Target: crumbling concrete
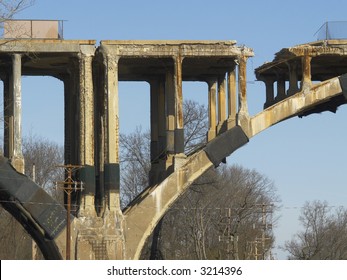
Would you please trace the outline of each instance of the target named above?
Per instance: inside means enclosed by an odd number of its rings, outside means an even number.
[[[265,110],[253,117],[248,113],[246,79],[247,59],[254,55],[251,49],[237,46],[235,41],[101,41],[100,46],[95,49],[95,41],[34,40],[0,41],[0,77],[4,82],[4,109],[5,115],[4,152],[18,172],[24,171],[21,142],[21,75],[49,75],[64,81],[65,119],[65,164],[81,165],[79,172],[75,174],[75,180],[83,181],[85,188],[80,195],[74,197],[73,204],[78,204],[76,216],[71,223],[71,255],[76,259],[138,259],[146,239],[151,233],[158,222],[178,197],[184,193],[190,185],[210,167],[217,166],[230,154],[248,142],[250,138],[276,123],[295,116],[302,116],[325,110],[334,110],[346,102],[347,77],[341,74],[347,73],[347,41],[327,41],[302,45],[284,49],[277,54],[273,62],[267,63],[256,69],[257,78],[265,82],[266,90]],[[150,84],[151,112],[151,157],[150,186],[122,212],[120,205],[119,130],[118,81],[145,81]],[[183,96],[182,85],[183,81],[200,81],[208,83],[209,125],[206,147],[187,156],[184,152]],[[54,241],[62,256],[65,256],[65,230],[61,229],[54,236]],[[41,220],[35,221],[40,229]]]

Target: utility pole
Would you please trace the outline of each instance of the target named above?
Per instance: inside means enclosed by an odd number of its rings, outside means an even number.
[[[234,220],[234,218],[232,214],[231,208],[228,208],[227,211],[223,218],[222,214],[221,217],[220,224],[225,227],[221,230],[221,234],[219,236],[219,242],[225,242],[227,246],[226,250],[227,254],[227,258],[230,259],[231,252],[233,252],[233,257],[236,261],[237,260],[239,259],[238,252],[238,236],[235,236],[232,229],[232,224]],[[233,249],[232,250],[231,245],[233,245]]]
[[[37,255],[37,245],[33,238],[32,240],[32,259],[35,260]],[[32,166],[32,179],[35,184],[36,182],[36,167],[35,162]]]
[[[69,164],[67,165],[57,166],[64,168],[66,173],[66,177],[64,181],[56,182],[56,186],[61,187],[67,195],[67,203],[66,207],[67,211],[67,215],[66,240],[66,260],[70,260],[71,246],[71,221],[70,217],[71,211],[71,196],[72,192],[80,190],[83,190],[83,182],[78,182],[73,180],[72,176],[73,174],[76,170],[81,168],[83,166],[77,165],[73,165]]]
[[[272,215],[273,211],[272,206],[273,208],[273,204],[269,204],[263,203],[263,204],[256,205],[260,207],[261,207],[262,221],[262,228],[261,226],[262,233],[261,238],[256,238],[256,242],[259,242],[261,245],[261,250],[262,248],[261,254],[262,260],[265,260],[266,258],[266,252],[265,254],[266,248],[266,241],[271,239],[266,234],[268,230],[272,230],[272,220],[269,224],[267,221],[267,214],[270,214],[271,216],[271,221],[272,219]],[[271,251],[270,254],[271,256]]]
[[[251,241],[247,241],[247,259],[253,259],[257,260],[259,259],[263,260],[267,259],[266,248],[266,241],[271,240],[271,237],[269,237],[268,231],[273,229],[272,228],[272,222],[273,204],[269,204],[264,203],[260,204],[257,204],[253,206],[262,208],[261,209],[261,237],[257,237],[253,240]],[[272,257],[271,249],[270,248],[269,255],[270,260]],[[269,223],[267,219],[271,219]],[[254,223],[253,227],[255,230],[255,225]],[[269,218],[268,214],[270,214],[270,218]]]

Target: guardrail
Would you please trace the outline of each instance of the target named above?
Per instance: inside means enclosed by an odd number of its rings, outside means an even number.
[[[325,22],[314,35],[315,37],[317,34],[317,39],[318,41],[323,40],[332,40],[337,39],[335,40],[343,39],[347,39],[347,21],[328,21],[330,22]]]
[[[7,20],[3,22],[4,31],[3,32],[3,38],[8,39],[63,39],[63,20]]]

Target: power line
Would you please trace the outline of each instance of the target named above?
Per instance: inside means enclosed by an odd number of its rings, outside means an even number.
[[[59,203],[60,202],[55,203],[39,202],[24,201],[12,200],[8,200],[0,199],[0,203],[12,203],[16,204],[17,203],[35,205],[41,205],[54,206],[58,205],[63,206],[67,206],[67,204]],[[230,208],[228,207],[170,207],[170,210],[188,210],[186,211],[193,210],[226,210]],[[278,212],[279,212],[284,209],[284,210],[301,209],[306,208],[303,206],[275,206],[277,205],[273,206],[276,207]],[[347,205],[328,205],[327,208],[347,208]],[[248,207],[241,207],[237,208],[237,207],[233,208],[234,210],[237,209],[251,209],[255,208],[259,209],[259,207],[254,206],[256,205],[252,205]],[[140,205],[137,205],[136,208],[149,209],[153,209],[157,207],[144,207]],[[77,207],[81,205],[77,204],[71,203],[71,206],[75,206]],[[8,191],[8,189],[0,189],[0,193],[2,191]]]

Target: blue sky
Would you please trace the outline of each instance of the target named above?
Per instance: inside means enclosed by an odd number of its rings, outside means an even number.
[[[249,108],[252,115],[262,110],[265,99],[265,91],[262,83],[255,81],[254,70],[266,61],[271,61],[275,53],[282,48],[317,40],[313,35],[325,21],[346,21],[347,2],[342,0],[318,1],[305,1],[299,0],[285,1],[244,1],[222,0],[207,1],[199,0],[183,0],[168,1],[160,0],[135,1],[101,0],[97,1],[65,0],[36,0],[35,5],[15,16],[22,19],[64,19],[64,39],[127,40],[160,39],[223,40],[236,40],[238,44],[253,48],[256,56],[248,62],[248,96]],[[342,106],[336,114],[326,113],[311,116],[301,119],[297,118],[285,121],[256,136],[245,146],[228,158],[228,164],[240,164],[248,168],[254,169],[274,180],[282,201],[281,219],[276,230],[277,245],[281,245],[299,230],[298,216],[304,201],[325,200],[332,206],[347,206],[346,174],[347,170],[347,150],[345,146],[347,135],[346,125],[347,117],[347,106]],[[30,132],[42,135],[63,144],[63,86],[61,82],[52,78],[41,78],[23,77],[23,130],[25,135]],[[149,87],[143,83],[121,83],[120,88],[121,131],[128,132],[138,124],[145,128],[149,126]],[[207,87],[203,84],[184,83],[183,96],[199,100],[202,104],[207,102]],[[285,254],[277,248],[275,252],[278,258],[285,258]],[[140,101],[135,106],[132,102],[135,97]]]

